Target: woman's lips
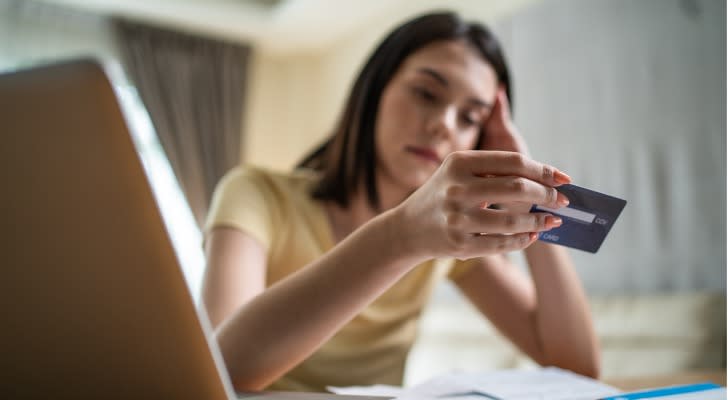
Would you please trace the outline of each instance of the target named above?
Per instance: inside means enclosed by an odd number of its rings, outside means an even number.
[[[406,146],[405,150],[409,152],[427,160],[435,163],[439,165],[442,161],[438,155],[435,151],[429,148],[424,147]]]

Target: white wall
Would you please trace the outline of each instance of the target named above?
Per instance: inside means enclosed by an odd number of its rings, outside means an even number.
[[[626,199],[628,204],[598,255],[573,251],[580,273],[591,293],[685,291],[699,289],[726,291],[726,3],[722,0],[552,0],[530,8],[495,26],[505,42],[515,76],[516,120],[531,146],[534,157],[558,165],[574,177],[576,183]]]
[[[6,63],[17,62],[32,64],[44,60],[48,61],[82,55],[92,55],[104,59],[113,59],[115,52],[114,42],[103,18],[92,14],[27,1],[9,0],[0,0],[0,56]]]

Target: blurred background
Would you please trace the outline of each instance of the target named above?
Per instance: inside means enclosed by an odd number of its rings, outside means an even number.
[[[489,25],[502,40],[514,79],[514,116],[536,159],[556,165],[574,178],[576,184],[628,200],[627,206],[598,254],[571,251],[589,295],[603,349],[603,375],[608,378],[722,369],[726,366],[726,3],[722,0],[467,0],[440,1],[346,0],[0,0],[0,72],[86,55],[101,60],[113,82],[173,240],[193,297],[198,301],[204,265],[199,228],[216,181],[232,166],[244,162],[286,171],[330,132],[357,71],[378,41],[398,23],[429,10],[448,9]],[[423,318],[420,337],[410,357],[405,383],[412,384],[449,369],[484,370],[533,366],[447,284],[439,288]]]

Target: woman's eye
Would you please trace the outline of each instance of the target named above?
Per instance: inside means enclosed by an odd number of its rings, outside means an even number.
[[[434,93],[424,88],[418,87],[414,87],[413,90],[416,96],[428,102],[434,102],[438,99],[437,98]]]
[[[466,114],[461,117],[462,122],[467,126],[472,126],[476,124],[477,122],[476,118],[470,115]]]

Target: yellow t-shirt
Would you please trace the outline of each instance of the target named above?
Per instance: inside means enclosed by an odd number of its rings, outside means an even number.
[[[422,309],[436,282],[449,275],[455,276],[452,260],[433,260],[416,267],[363,310],[311,356],[268,388],[272,390],[323,391],[327,385],[338,386],[381,384],[401,385],[406,358],[417,334],[417,323]],[[270,286],[320,257],[334,246],[332,232],[322,204],[311,197],[310,190],[317,177],[312,171],[299,170],[289,174],[276,173],[252,167],[237,167],[226,174],[216,188],[204,230],[205,235],[214,227],[223,226],[236,228],[253,236],[268,248],[266,285]],[[464,264],[457,267],[457,275],[468,266]]]

